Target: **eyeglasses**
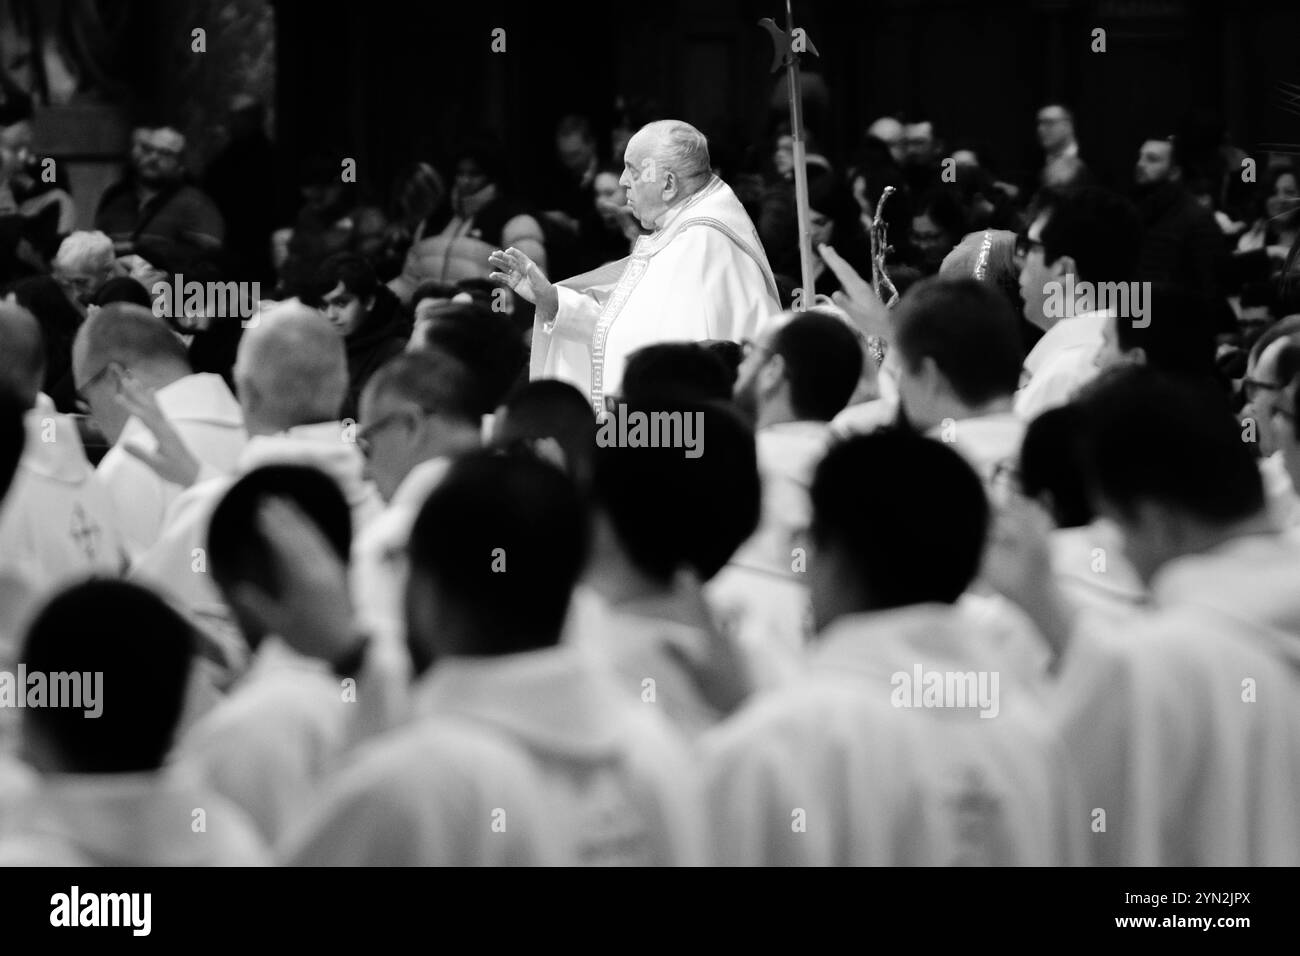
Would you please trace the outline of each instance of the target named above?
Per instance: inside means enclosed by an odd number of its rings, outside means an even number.
[[[1045,247],[1041,240],[1031,238],[1026,234],[1021,234],[1016,237],[1015,249],[1014,252],[1016,265],[1023,265],[1031,251],[1037,250],[1045,253]]]
[[[372,443],[375,436],[386,430],[403,417],[410,417],[411,409],[395,411],[381,417],[358,430],[355,441],[359,449],[365,457],[369,458],[373,452]]]
[[[1283,384],[1247,378],[1243,378],[1241,382],[1241,389],[1246,401],[1251,402],[1255,401],[1261,392],[1275,392],[1284,388]]]
[[[147,143],[139,143],[137,148],[141,154],[150,154],[169,159],[177,159],[181,154],[180,150],[165,148],[161,148],[155,145]]]
[[[91,387],[100,379],[104,377],[117,363],[110,362],[80,385],[74,385],[74,390],[79,410],[88,414],[90,410],[90,404],[86,394]]]

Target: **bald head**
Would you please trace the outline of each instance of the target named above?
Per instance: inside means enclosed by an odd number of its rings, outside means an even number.
[[[247,329],[240,343],[233,374],[249,434],[270,434],[297,426],[336,420],[346,392],[348,376],[344,342],[321,312],[291,300],[261,313],[258,322]]]
[[[886,116],[877,119],[868,127],[866,134],[886,145],[895,162],[901,162],[903,155],[904,128],[902,123],[894,117]]]
[[[185,347],[166,322],[144,307],[128,303],[113,303],[99,310],[81,325],[74,340],[72,358],[75,388],[101,432],[112,442],[116,442],[129,417],[127,410],[117,399],[121,381],[128,378],[151,390],[162,388],[190,374],[191,369]]]
[[[74,340],[73,353],[74,372],[78,383],[92,376],[109,363],[117,363],[153,387],[164,385],[191,372],[185,347],[166,322],[144,307],[129,303],[113,303],[99,310],[81,325]]]
[[[46,360],[43,337],[39,323],[30,311],[18,305],[6,302],[0,304],[0,387],[13,393],[28,409],[34,404],[44,379]]]
[[[678,120],[660,120],[643,126],[629,141],[624,157],[625,167],[620,183],[628,190],[628,205],[645,228],[658,228],[667,211],[704,187],[710,180],[712,173],[707,140],[701,132],[689,124]]]

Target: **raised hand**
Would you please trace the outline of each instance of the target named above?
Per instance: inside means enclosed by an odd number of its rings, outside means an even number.
[[[232,588],[231,598],[267,632],[278,636],[301,654],[334,663],[353,652],[360,638],[353,617],[345,565],[310,518],[289,500],[270,498],[261,506],[257,527],[270,546],[278,591],[275,595],[259,584],[244,582]]]
[[[164,480],[186,487],[192,485],[198,477],[201,465],[185,444],[181,436],[162,412],[153,392],[127,374],[120,377],[120,390],[115,396],[115,400],[146,426],[155,438],[156,448],[152,451],[128,442],[123,447],[126,452],[146,464]]]
[[[534,304],[546,315],[553,316],[558,309],[558,297],[554,286],[531,258],[513,246],[505,250],[497,250],[489,255],[489,264],[493,270],[489,275],[490,279],[506,286],[529,302]]]
[[[818,250],[825,262],[840,282],[842,290],[834,293],[833,300],[851,319],[854,324],[863,335],[880,337],[888,341],[892,341],[892,329],[887,310],[876,294],[869,281],[865,279],[829,245],[822,244]]]

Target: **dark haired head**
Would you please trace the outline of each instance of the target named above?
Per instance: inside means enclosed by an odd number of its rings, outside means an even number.
[[[442,656],[494,656],[554,646],[560,637],[573,589],[585,561],[587,542],[586,514],[573,483],[559,469],[527,452],[481,451],[458,458],[421,508],[410,537],[411,569],[407,591],[408,643],[418,671]]]
[[[621,400],[633,404],[641,403],[646,395],[673,394],[695,401],[727,401],[731,395],[731,387],[726,369],[721,360],[702,344],[693,342],[665,342],[643,347],[628,355],[621,382]]]
[[[43,770],[87,774],[136,773],[158,771],[168,754],[185,701],[196,641],[192,627],[154,592],[124,581],[91,579],[60,592],[37,614],[27,633],[21,660],[29,673],[79,676],[83,706],[37,707],[24,710],[24,746],[28,759]]]
[[[1152,368],[1169,374],[1207,380],[1215,374],[1215,347],[1213,325],[1208,302],[1194,292],[1172,284],[1158,283],[1152,285],[1147,305],[1147,314],[1141,319],[1121,317],[1113,319],[1117,346],[1121,352],[1130,353],[1140,349],[1144,363]]]
[[[848,324],[835,315],[814,309],[797,315],[777,328],[773,334],[769,346],[771,353],[782,358],[785,380],[789,383],[791,407],[798,420],[829,421],[844,408],[855,389],[862,372],[863,354],[856,334]]]
[[[647,578],[666,586],[678,570],[690,569],[703,581],[713,577],[754,530],[759,519],[760,485],[753,432],[730,407],[721,404],[647,398],[644,407],[627,406],[629,413],[644,412],[653,424],[657,415],[678,415],[683,435],[688,419],[700,444],[698,457],[689,457],[681,447],[625,447],[601,447],[596,450],[595,500],[629,559]],[[658,419],[671,425],[672,418]]]
[[[1019,463],[1020,491],[1046,506],[1058,528],[1072,528],[1088,525],[1094,518],[1084,481],[1083,442],[1084,407],[1080,404],[1070,403],[1044,411],[1029,423],[1022,441]]]
[[[1129,281],[1136,275],[1142,238],[1142,229],[1136,208],[1124,197],[1099,186],[1084,186],[1071,189],[1044,192],[1042,212],[1047,216],[1040,235],[1045,263],[1049,266],[1065,255],[1073,261],[1075,278],[1095,283]]]
[[[534,447],[549,440],[556,444],[563,455],[565,469],[584,496],[590,491],[593,475],[596,446],[593,410],[588,399],[574,385],[555,379],[540,379],[529,382],[515,390],[498,410],[493,423],[492,444],[497,447],[508,448],[522,442]]]
[[[34,405],[43,384],[47,359],[46,346],[40,323],[30,311],[22,306],[0,301],[0,387],[6,388],[30,407]]]
[[[949,446],[900,429],[888,429],[835,444],[817,468],[811,490],[813,515],[810,532],[816,551],[810,564],[812,597],[818,627],[823,627],[842,615],[929,603],[951,604],[959,598],[978,574],[989,522],[989,510],[982,483],[970,465]],[[864,507],[863,502],[876,502],[876,507]]]
[[[321,264],[314,284],[320,295],[326,295],[341,283],[347,291],[364,302],[370,300],[379,285],[373,266],[365,257],[349,252],[340,252],[329,257]]]
[[[106,281],[96,292],[91,300],[93,304],[101,307],[117,302],[129,303],[152,309],[153,301],[149,291],[137,280],[128,276],[116,276]]]
[[[526,366],[527,348],[509,316],[478,304],[454,303],[437,309],[420,327],[422,337],[418,344],[424,347],[441,349],[462,362],[471,370],[479,384],[481,397],[480,414],[488,414],[496,408],[518,381]]]
[[[1085,407],[1086,435],[1083,451],[1086,477],[1096,510],[1124,527],[1132,562],[1146,580],[1165,561],[1178,555],[1178,526],[1224,529],[1260,517],[1265,503],[1262,481],[1256,462],[1225,397],[1212,387],[1174,378],[1137,366],[1118,368],[1093,383],[1077,398]]]
[[[255,648],[264,636],[242,611],[234,594],[239,585],[251,582],[273,596],[279,596],[281,585],[270,545],[260,531],[258,514],[269,499],[278,498],[288,500],[316,525],[340,559],[347,561],[351,540],[351,513],[346,499],[334,480],[316,468],[296,465],[272,465],[254,469],[235,482],[217,504],[210,522],[207,541],[208,557],[213,579],[231,605],[250,644]]]
[[[1006,298],[990,286],[973,279],[944,279],[935,277],[916,283],[901,300],[896,315],[896,345],[906,373],[924,374],[927,358],[946,380],[954,397],[972,410],[1013,395],[1019,383],[1023,354],[1018,324]],[[942,416],[905,397],[916,406],[908,409],[926,427],[932,427]]]

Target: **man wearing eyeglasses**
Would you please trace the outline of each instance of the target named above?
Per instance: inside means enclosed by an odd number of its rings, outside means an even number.
[[[604,396],[618,391],[627,357],[641,347],[663,341],[743,340],[779,309],[776,285],[755,227],[731,188],[713,173],[706,137],[682,121],[664,120],[646,125],[627,143],[622,181],[635,217],[650,234],[639,238],[629,258],[555,284],[528,255],[514,247],[492,252],[490,279],[506,286],[536,305],[530,377],[567,380],[588,394],[595,413],[604,409]]]
[[[182,272],[195,260],[220,251],[224,237],[224,226],[220,213],[210,199],[196,187],[185,182],[185,137],[170,126],[139,131],[133,144],[130,172],[105,192],[95,216],[95,227],[112,237],[117,255],[138,254],[156,265],[173,272]]]
[[[79,402],[112,446],[97,470],[110,492],[130,556],[134,557],[153,544],[162,532],[165,513],[182,489],[172,476],[159,476],[142,460],[151,454],[149,429],[126,402],[126,395],[139,392],[150,395],[159,416],[168,420],[195,457],[220,472],[231,469],[246,440],[239,405],[219,375],[193,373],[184,346],[163,320],[141,306],[117,302],[101,309],[83,323],[73,343],[72,367]]]
[[[1021,384],[1015,400],[1015,412],[1028,421],[1044,410],[1067,402],[1077,389],[1096,374],[1095,361],[1111,311],[1076,307],[1077,299],[1061,296],[1061,290],[1076,290],[1076,297],[1086,286],[1133,281],[1136,275],[1140,244],[1140,226],[1135,208],[1123,198],[1107,190],[1090,186],[1052,198],[1016,245],[1025,318],[1046,332],[1025,358]]]
[[[1300,498],[1288,472],[1278,439],[1274,409],[1283,399],[1283,394],[1288,382],[1282,377],[1279,367],[1281,357],[1300,341],[1300,318],[1290,317],[1279,322],[1264,333],[1250,351],[1245,375],[1239,384],[1245,402],[1240,413],[1244,437],[1254,437],[1260,456],[1260,468],[1271,512],[1284,527],[1300,524]]]

